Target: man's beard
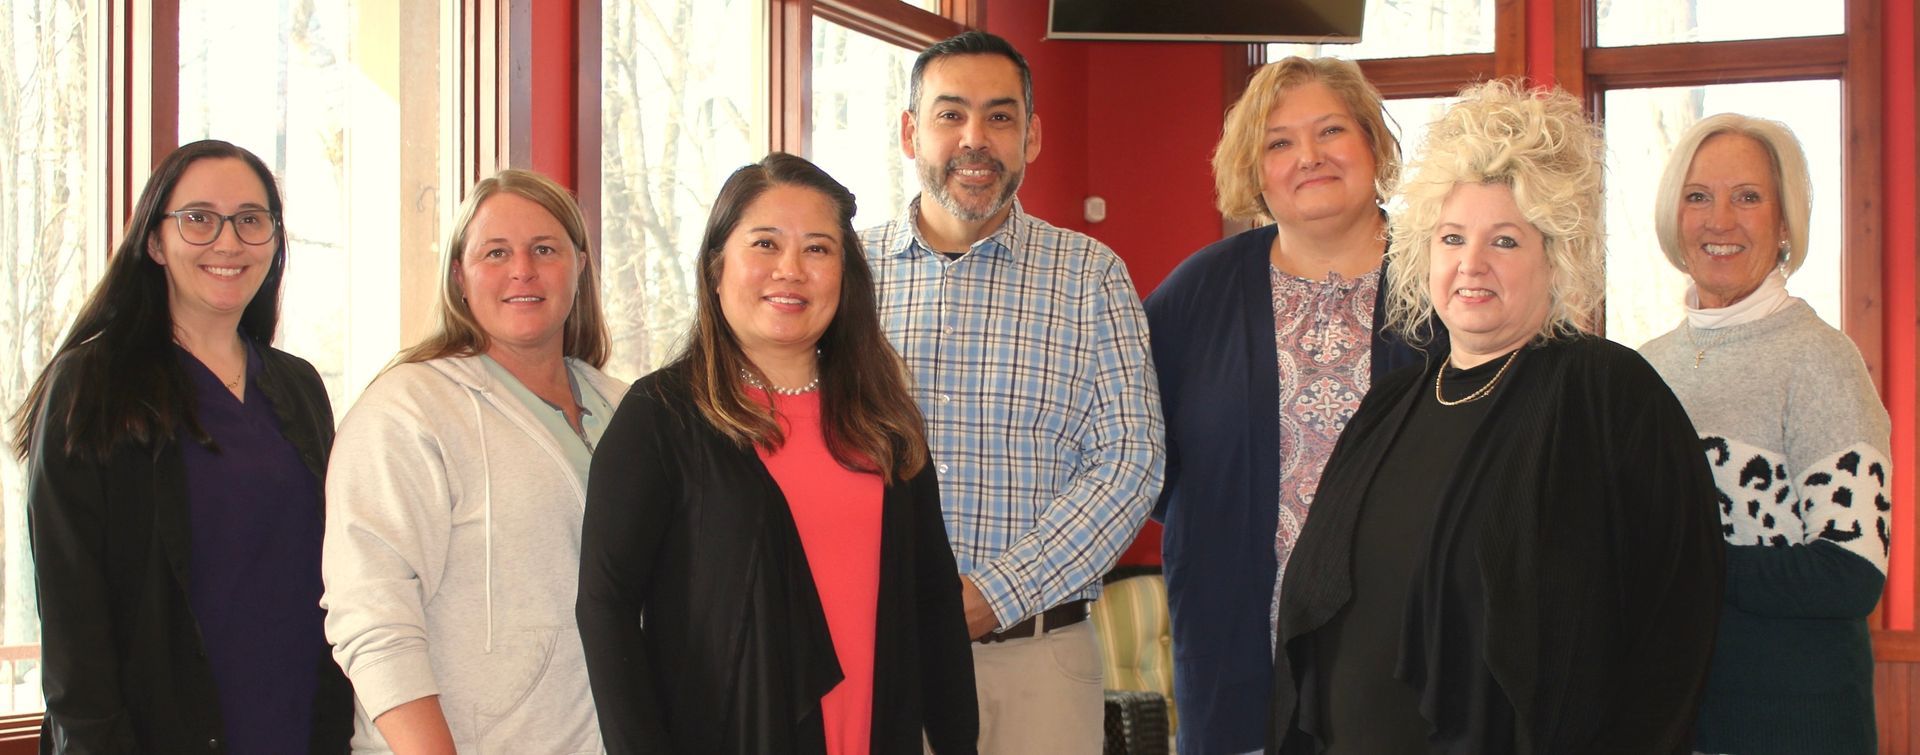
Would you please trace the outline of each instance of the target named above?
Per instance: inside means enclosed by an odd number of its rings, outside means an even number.
[[[916,161],[923,189],[954,217],[966,222],[981,222],[996,215],[1010,204],[1023,178],[1023,170],[1007,171],[1002,162],[981,152],[965,152],[941,167],[921,159]],[[986,208],[969,206],[949,188],[947,179],[957,170],[968,168],[987,168],[996,171],[1004,185]],[[967,191],[970,196],[975,192]]]

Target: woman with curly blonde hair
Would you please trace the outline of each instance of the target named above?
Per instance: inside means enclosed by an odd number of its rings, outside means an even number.
[[[1654,370],[1633,351],[1588,333],[1602,289],[1601,150],[1597,130],[1566,93],[1493,82],[1469,88],[1437,123],[1403,190],[1407,210],[1394,219],[1386,307],[1388,325],[1414,342],[1427,340],[1437,318],[1450,335],[1445,359],[1384,377],[1365,398],[1329,460],[1280,592],[1272,745],[1280,753],[1686,753],[1714,636],[1722,557],[1712,483],[1685,412]]]

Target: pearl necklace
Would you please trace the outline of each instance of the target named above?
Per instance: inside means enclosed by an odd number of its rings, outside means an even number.
[[[1445,363],[1436,374],[1434,386],[1434,394],[1436,399],[1441,405],[1451,407],[1479,400],[1489,395],[1518,355],[1520,349],[1516,349],[1507,359],[1489,382],[1477,390],[1458,400],[1449,401],[1442,396],[1441,389],[1441,380],[1446,368]]]
[[[806,384],[797,388],[787,388],[760,381],[749,369],[742,367],[739,372],[742,381],[753,387],[771,392],[778,395],[797,396],[812,392],[818,389],[820,379],[818,373]]]

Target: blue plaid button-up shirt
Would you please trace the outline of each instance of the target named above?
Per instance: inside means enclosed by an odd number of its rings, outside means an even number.
[[[954,261],[927,247],[917,228],[918,199],[901,218],[861,234],[874,275],[882,325],[914,375],[914,395],[925,416],[946,524],[960,571],[973,579],[1004,628],[1071,599],[1098,597],[1101,577],[1135,535],[1161,487],[1164,463],[1164,429],[1142,304],[1121,260],[1106,246],[1080,233],[1058,228],[1025,214],[1017,200],[1001,228]]]

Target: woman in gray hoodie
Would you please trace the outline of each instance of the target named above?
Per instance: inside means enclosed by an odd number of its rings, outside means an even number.
[[[599,371],[610,352],[582,215],[566,190],[539,174],[510,169],[478,183],[463,207],[443,252],[438,331],[400,356],[369,388],[342,423],[326,485],[330,502],[323,556],[327,636],[356,693],[355,753],[596,753],[602,748],[573,610],[586,475],[594,447],[626,388]]]

